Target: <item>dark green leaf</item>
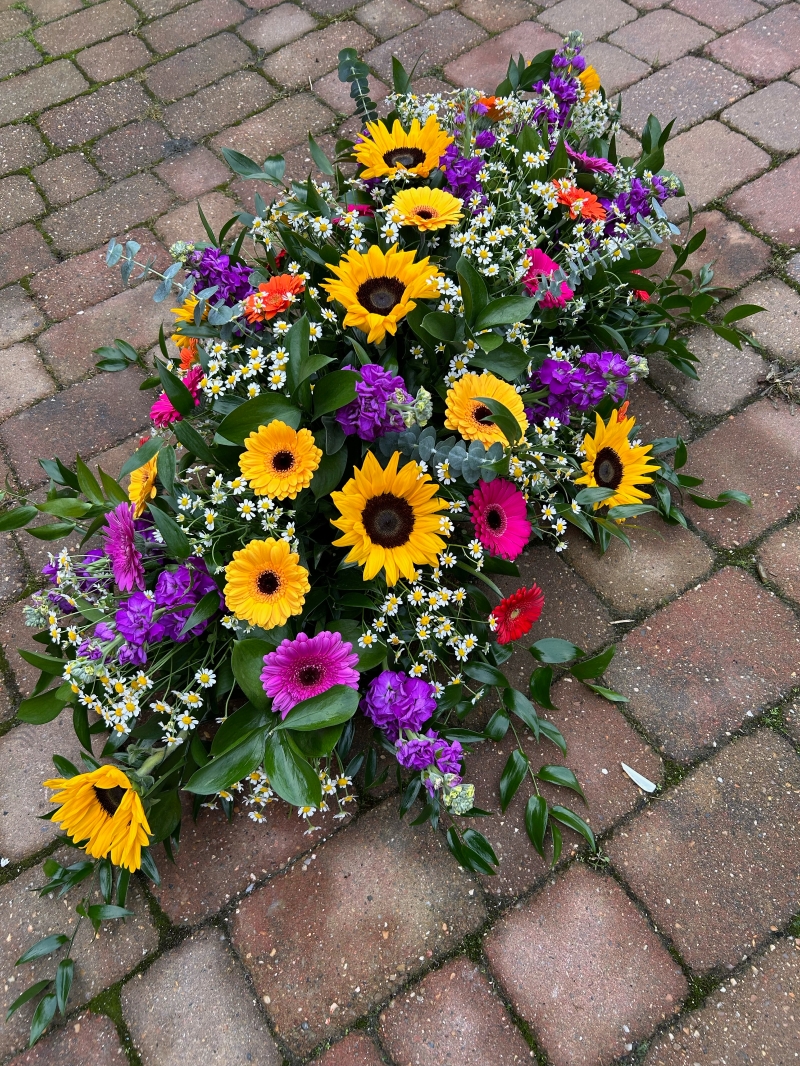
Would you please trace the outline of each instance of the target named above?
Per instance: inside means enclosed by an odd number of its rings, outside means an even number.
[[[325,153],[318,144],[309,131],[308,137],[309,147],[312,158],[319,171],[323,174],[330,176],[334,175],[334,169],[330,161]]]
[[[205,594],[195,606],[181,631],[181,635],[189,632],[195,627],[207,619],[211,617],[220,610],[220,593],[215,589]]]
[[[308,806],[319,808],[321,800],[321,785],[318,775],[311,765],[293,749],[288,737],[282,732],[275,732],[268,739],[264,753],[264,767],[273,789],[282,799],[297,807]]]
[[[211,756],[217,756],[241,743],[248,736],[256,730],[269,724],[272,719],[270,712],[256,708],[252,704],[248,703],[235,711],[223,720],[212,741],[211,748]]]
[[[316,384],[313,395],[314,407],[314,418],[340,409],[355,398],[355,383],[361,380],[361,376],[358,372],[351,370],[339,370],[326,375]]]
[[[477,315],[473,324],[473,329],[477,331],[497,326],[508,325],[524,321],[530,316],[535,306],[535,300],[529,297],[519,296],[507,296],[491,301]]]
[[[68,701],[66,697],[57,695],[59,689],[49,691],[22,701],[16,716],[22,721],[37,725],[49,723],[58,717]]]
[[[300,754],[307,759],[315,759],[324,757],[329,755],[338,742],[344,729],[344,725],[337,725],[332,727],[318,729],[312,732],[303,732],[291,730],[287,731],[291,743]]]
[[[160,876],[155,861],[149,848],[143,848],[141,855],[141,873],[156,885],[160,885]]]
[[[570,789],[579,794],[586,804],[586,799],[583,791],[573,771],[566,767],[561,765],[548,765],[540,768],[535,776],[541,781]]]
[[[283,396],[264,394],[244,402],[222,420],[217,431],[219,436],[236,444],[243,444],[248,435],[275,420],[280,420],[295,429],[299,428],[302,420],[302,412]]]
[[[164,511],[152,505],[148,505],[148,509],[163,539],[169,554],[175,559],[185,559],[191,554],[192,548],[188,537],[174,519]]]
[[[98,464],[98,470],[100,474],[103,487],[109,500],[115,504],[117,504],[128,501],[128,495],[118,482],[107,473]]]
[[[194,427],[185,419],[172,423],[171,430],[182,445],[202,462],[211,465],[217,463],[217,457],[214,452]]]
[[[231,658],[232,669],[237,682],[255,708],[261,711],[268,711],[271,706],[259,678],[264,666],[264,656],[273,650],[273,645],[256,637],[234,642]]]
[[[72,959],[68,958],[60,961],[56,971],[55,982],[55,991],[58,1009],[63,1015],[66,1010],[66,1006],[71,988],[74,972],[74,963]]]
[[[119,475],[120,479],[144,465],[158,453],[164,442],[160,437],[156,436],[149,439],[126,460],[121,469]]]
[[[540,706],[548,710],[554,710],[556,709],[552,703],[550,692],[553,676],[553,672],[550,666],[536,668],[531,674],[529,686],[529,692],[532,700]]]
[[[490,419],[488,415],[484,421],[495,424],[501,431],[509,444],[517,444],[523,437],[523,431],[513,414],[504,404],[491,397],[476,397],[475,399],[486,406],[492,414]]]
[[[507,688],[503,693],[503,699],[505,704],[534,734],[538,741],[539,735],[539,719],[533,706],[523,693],[513,688]]]
[[[348,721],[355,714],[360,698],[357,690],[345,685],[335,685],[323,693],[295,705],[285,718],[276,724],[276,730],[287,729],[306,731],[338,725]]]
[[[37,539],[46,541],[50,541],[62,539],[70,535],[75,529],[75,522],[57,522],[38,527],[28,528],[27,533]]]
[[[56,768],[62,776],[67,779],[77,776],[80,772],[71,761],[60,755],[54,754],[52,760]]]
[[[222,153],[225,160],[231,169],[241,177],[247,179],[251,179],[264,178],[264,171],[257,163],[245,155],[232,149],[227,148],[223,148]]]
[[[475,316],[483,310],[489,302],[487,286],[482,276],[465,256],[461,256],[455,266],[459,277],[464,309],[464,315],[468,324],[472,323]]]
[[[548,808],[545,799],[538,795],[533,795],[528,800],[525,815],[525,824],[527,833],[532,844],[540,856],[544,857],[544,841],[548,823]]]
[[[506,763],[501,776],[499,788],[501,804],[501,811],[505,811],[514,797],[528,770],[529,762],[527,756],[519,749],[513,749]]]
[[[184,787],[187,791],[200,795],[211,795],[227,788],[243,778],[250,773],[261,763],[264,756],[264,748],[266,727],[251,734],[240,744],[214,759],[196,771]]]
[[[171,372],[161,360],[157,358],[154,363],[160,378],[162,386],[172,405],[184,417],[195,409],[195,400],[190,391],[182,381],[176,375]]]
[[[31,1023],[29,1039],[29,1047],[33,1047],[50,1023],[55,1013],[57,1004],[56,994],[49,993],[42,998],[34,1013]]]
[[[475,351],[472,356],[471,365],[486,369],[508,381],[513,381],[525,372],[530,361],[530,357],[522,348],[509,342],[504,341],[488,352]]]
[[[566,755],[567,750],[567,746],[563,736],[556,726],[550,721],[546,719],[540,718],[540,728],[542,734],[559,748],[563,755]]]
[[[78,455],[76,458],[76,471],[80,488],[86,497],[93,503],[102,505],[105,501],[100,486],[88,466],[87,466]]]
[[[35,505],[38,511],[47,514],[51,514],[61,518],[69,519],[82,518],[92,507],[92,503],[73,498],[60,498]]]
[[[30,986],[18,997],[13,1002],[8,1009],[6,1015],[6,1021],[8,1021],[15,1011],[39,994],[52,983],[50,979],[45,979],[37,982]]]
[[[313,495],[317,499],[327,496],[338,486],[343,476],[348,463],[348,454],[346,449],[341,449],[333,454],[324,454],[319,465],[312,478],[311,487]]]
[[[584,682],[586,687],[612,702],[621,703],[625,703],[629,702],[629,698],[616,691],[600,685],[588,682]]]
[[[570,809],[557,805],[550,808],[550,816],[569,828],[570,828],[585,838],[593,850],[597,851],[595,838],[593,832],[587,823],[583,819]]]
[[[432,336],[441,341],[452,341],[455,337],[457,329],[457,321],[454,316],[445,312],[434,311],[426,314],[422,321],[423,328]]]
[[[65,664],[65,660],[48,655],[26,650],[27,649],[19,649],[17,653],[27,662],[45,673],[55,676],[61,674]]]
[[[613,645],[599,654],[576,665],[571,668],[571,673],[577,678],[582,679],[594,678],[602,676],[615,654],[615,649]]]
[[[742,304],[730,309],[724,316],[722,321],[727,325],[758,313],[765,311],[765,308],[754,304]]]
[[[70,938],[64,934],[54,934],[42,939],[25,951],[17,960],[15,965],[22,965],[35,959],[51,954],[55,952],[68,943]]]
[[[582,650],[568,641],[558,638],[543,638],[532,645],[529,650],[536,659],[544,663],[562,663],[569,662],[584,654]]]
[[[553,842],[553,847],[552,866],[555,866],[560,857],[562,849],[562,836],[561,831],[555,823],[551,822],[550,826]]]
[[[509,683],[504,674],[496,668],[485,663],[477,662],[472,662],[465,665],[463,672],[469,677],[477,681],[482,684],[496,686],[503,688],[508,687]]]
[[[491,717],[484,730],[485,735],[490,739],[497,741],[502,740],[506,733],[510,724],[510,720],[507,711],[503,708],[498,708]]]
[[[163,792],[156,803],[148,809],[147,814],[151,837],[150,844],[156,844],[171,836],[181,820],[182,812],[181,800],[178,791],[168,790]]]
[[[176,458],[175,449],[171,447],[165,447],[160,451],[158,459],[157,468],[158,476],[168,496],[174,495],[174,484],[176,468]]]
[[[127,918],[126,917],[133,916],[133,911],[111,904],[98,904],[87,907],[87,915],[91,921],[100,921]]]
[[[25,505],[10,510],[0,515],[0,532],[13,530],[24,527],[30,521],[37,516],[38,512],[37,507]]]

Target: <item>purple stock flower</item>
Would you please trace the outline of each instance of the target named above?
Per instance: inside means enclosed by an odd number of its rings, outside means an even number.
[[[496,142],[496,137],[492,130],[486,129],[481,131],[476,135],[475,142],[475,146],[480,149],[488,149],[494,146]]]
[[[414,678],[404,673],[385,670],[370,682],[363,700],[363,710],[373,723],[384,731],[392,742],[396,741],[404,728],[416,733],[432,715],[436,707],[435,687],[424,679]]]
[[[109,641],[114,640],[116,635],[112,629],[105,622],[99,622],[95,627],[94,636],[101,640],[107,640]]]
[[[542,399],[537,406],[527,409],[531,421],[537,422],[546,417],[555,417],[564,424],[569,424],[571,408],[584,411],[596,405],[607,394],[616,402],[624,399],[628,383],[633,380],[630,368],[619,353],[607,351],[600,353],[592,352],[584,353],[576,367],[567,360],[558,360],[547,357],[531,377],[531,385],[536,390],[548,388],[548,396]]]
[[[252,268],[240,262],[231,265],[229,256],[217,248],[210,247],[190,253],[186,262],[190,269],[187,276],[194,278],[199,288],[218,286],[214,299],[232,305],[246,298],[253,290],[249,280]]]
[[[414,401],[405,388],[403,379],[375,364],[366,364],[359,369],[363,380],[355,384],[356,398],[338,411],[335,417],[347,436],[357,434],[361,440],[370,442],[390,431],[401,431],[405,426],[400,412],[387,408],[390,401],[409,403]]]
[[[455,196],[460,198],[467,204],[474,195],[478,198],[475,208],[478,212],[487,201],[481,184],[477,177],[484,165],[483,159],[477,156],[468,158],[461,155],[455,144],[450,144],[440,159],[440,167],[442,168],[449,191]]]
[[[145,593],[136,591],[128,600],[121,602],[115,616],[115,623],[118,631],[130,645],[142,645],[148,642],[156,642],[162,640],[164,633],[163,623],[154,620],[155,604]]]
[[[461,744],[457,741],[449,743],[432,730],[428,730],[423,736],[406,740],[399,739],[396,745],[396,758],[400,765],[408,769],[422,771],[433,765],[443,774],[460,775],[463,752]]]

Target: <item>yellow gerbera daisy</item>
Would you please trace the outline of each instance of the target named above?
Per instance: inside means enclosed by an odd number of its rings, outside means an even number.
[[[291,552],[287,541],[271,539],[251,541],[245,548],[234,552],[226,571],[226,584],[224,593],[227,606],[238,618],[266,629],[284,625],[289,617],[301,613],[306,594],[310,589],[307,570],[299,564],[299,555]]]
[[[392,200],[392,206],[402,217],[401,224],[414,226],[421,231],[440,229],[458,222],[463,216],[461,209],[462,205],[460,200],[445,190],[422,187],[400,190]]]
[[[197,297],[193,294],[189,294],[180,307],[171,308],[170,310],[176,317],[177,322],[184,322],[191,325],[194,324],[195,309],[198,303]],[[171,340],[180,348],[188,346],[193,342],[194,338],[182,335],[181,333],[172,333]],[[206,306],[203,312],[202,319],[205,320],[208,315],[208,307]]]
[[[636,504],[649,497],[649,493],[640,490],[637,485],[653,483],[653,478],[647,475],[658,469],[657,464],[649,465],[651,445],[631,447],[628,435],[635,424],[635,418],[625,418],[626,403],[623,408],[612,412],[606,425],[600,415],[596,414],[596,428],[594,436],[586,434],[583,445],[587,460],[581,464],[585,476],[575,480],[575,484],[614,489],[614,495],[594,504],[594,509],[629,504]]]
[[[383,122],[367,122],[366,127],[369,136],[356,144],[353,151],[358,162],[365,168],[358,176],[363,179],[387,176],[393,178],[400,170],[426,178],[439,164],[439,160],[454,139],[440,128],[437,118],[431,115],[422,128],[418,120],[414,119],[408,133],[403,129],[399,121],[395,120],[391,132]]]
[[[435,298],[438,294],[433,281],[442,276],[434,265],[430,265],[428,257],[415,262],[413,251],[399,251],[396,244],[385,253],[376,245],[371,245],[365,255],[352,249],[341,259],[339,265],[331,268],[337,278],[328,278],[321,286],[328,294],[328,303],[337,300],[347,311],[344,326],[353,326],[368,334],[368,343],[380,343],[388,332],[394,336],[399,321],[416,306],[415,300],[421,298]]]
[[[294,499],[301,490],[308,487],[324,453],[315,445],[313,434],[306,428],[295,430],[280,420],[275,420],[250,434],[245,441],[245,452],[240,455],[239,464],[241,472],[256,495],[266,495],[279,499]]]
[[[87,853],[98,860],[109,855],[113,864],[124,867],[132,872],[141,868],[141,847],[147,846],[150,830],[141,800],[125,773],[116,766],[104,765],[93,771],[70,778],[58,778],[45,781],[44,787],[60,790],[50,800],[61,805],[52,818],[75,843],[82,843]]]
[[[342,516],[331,523],[345,534],[333,544],[352,548],[345,561],[358,563],[364,567],[363,580],[372,580],[383,568],[388,586],[393,586],[401,575],[412,581],[417,567],[422,564],[437,565],[437,554],[445,548],[445,541],[438,534],[440,527],[438,512],[447,507],[447,502],[437,495],[438,487],[427,474],[421,476],[418,464],[409,461],[398,473],[399,451],[393,454],[386,468],[382,469],[373,452],[368,452],[362,468],[354,470],[354,475],[340,491],[331,493],[331,498]]]
[[[591,93],[600,89],[601,85],[601,80],[599,75],[593,66],[589,65],[577,76],[582,85],[584,90],[584,94],[583,99],[587,99]]]
[[[502,403],[516,419],[524,435],[528,427],[528,422],[520,396],[512,386],[489,373],[477,374],[472,373],[461,376],[447,393],[445,427],[457,431],[465,440],[479,440],[487,447],[496,442],[506,445],[513,442],[508,442],[502,430],[492,422],[481,421],[492,413],[482,399],[489,398]]]
[[[139,518],[143,514],[148,500],[156,497],[157,491],[155,484],[157,473],[157,455],[131,473],[128,494],[130,501],[135,504],[134,513],[134,518]]]

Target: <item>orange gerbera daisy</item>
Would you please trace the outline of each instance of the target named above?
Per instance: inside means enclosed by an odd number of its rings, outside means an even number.
[[[482,105],[486,110],[482,116],[492,121],[497,121],[505,118],[505,111],[501,104],[496,96],[481,96],[476,102],[477,105]]]
[[[554,183],[558,193],[558,202],[568,207],[571,219],[582,218],[592,220],[605,220],[606,212],[595,195],[588,191],[577,187],[571,187],[564,190],[559,183]]]
[[[303,291],[305,284],[304,279],[288,274],[271,277],[268,282],[260,284],[258,291],[247,297],[244,304],[246,318],[249,322],[262,321],[268,321],[287,310],[298,294]]]
[[[197,338],[190,338],[188,343],[180,349],[180,367],[181,371],[187,371],[197,360]]]

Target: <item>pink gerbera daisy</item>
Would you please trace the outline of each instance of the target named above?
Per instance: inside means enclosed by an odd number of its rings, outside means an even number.
[[[115,509],[106,515],[106,523],[102,533],[104,540],[104,551],[110,562],[115,582],[122,591],[131,591],[134,587],[144,590],[144,571],[141,554],[135,546],[134,505],[127,503],[120,503]]]
[[[150,420],[159,428],[165,428],[174,422],[182,420],[183,416],[176,410],[166,393],[162,393],[152,406],[150,412]],[[183,383],[191,394],[195,402],[195,407],[199,405],[199,394],[200,382],[205,375],[205,371],[199,363],[189,369],[182,379]]]
[[[527,545],[531,532],[531,527],[527,517],[527,506],[524,496],[511,482],[501,479],[490,482],[481,482],[470,497],[471,519],[480,543],[493,554],[510,560],[517,557]]]
[[[346,685],[357,690],[359,677],[354,667],[359,657],[352,649],[352,644],[343,640],[340,634],[324,630],[312,638],[302,632],[293,640],[284,640],[275,651],[264,656],[264,668],[259,678],[267,695],[273,698],[273,709],[280,712],[282,720],[295,705],[306,699],[319,695],[335,685]]]
[[[530,265],[522,280],[525,287],[530,295],[535,295],[538,291],[540,282],[545,281],[558,269],[558,264],[548,256],[540,248],[526,250],[526,257],[530,261]],[[540,306],[547,309],[562,308],[573,298],[574,292],[566,282],[561,282],[559,295],[546,291],[540,301]]]

